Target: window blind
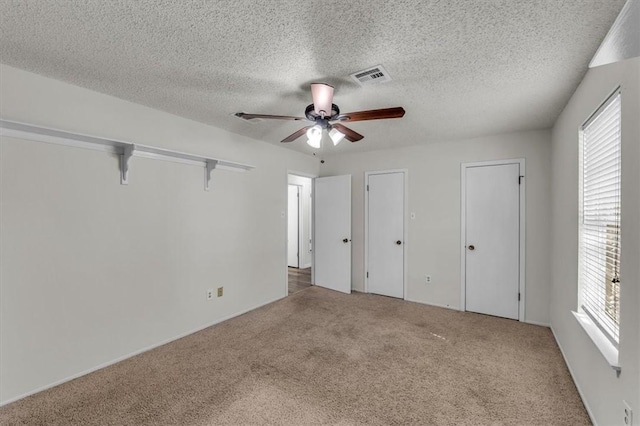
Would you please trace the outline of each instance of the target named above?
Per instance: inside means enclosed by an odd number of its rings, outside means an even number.
[[[620,266],[621,164],[621,111],[620,92],[618,89],[582,126],[581,160],[580,223],[580,296],[582,308],[617,347],[619,337]]]

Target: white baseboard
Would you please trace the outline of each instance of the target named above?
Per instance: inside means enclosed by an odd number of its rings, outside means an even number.
[[[7,405],[29,396],[51,388],[91,373],[114,364],[169,343],[195,333],[222,322],[275,302],[285,297],[285,295],[238,312],[216,320],[212,322],[160,342],[138,350],[91,368],[38,388],[10,399],[0,402],[0,407]]]
[[[434,303],[421,301],[408,298],[403,299],[409,302],[419,303],[425,305],[437,307],[447,309],[458,311],[459,311],[459,308],[445,305],[441,304]]]
[[[550,324],[531,320],[525,320],[524,323],[540,326],[544,327],[551,328]]]
[[[574,373],[568,361],[564,350],[552,326],[548,326],[551,330],[555,340],[560,350],[571,376],[574,383],[583,403],[592,423],[594,426],[598,426],[592,411],[579,384],[576,380]]]
[[[411,302],[423,304],[425,305],[438,307],[452,310],[461,311],[458,307],[449,306],[441,304],[434,303],[421,301],[407,298],[403,299],[410,302]],[[529,320],[525,320],[524,323],[551,328],[550,324],[536,321]]]

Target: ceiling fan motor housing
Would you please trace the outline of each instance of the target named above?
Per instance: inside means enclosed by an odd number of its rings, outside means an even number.
[[[324,116],[324,118],[316,113],[314,109],[314,104],[311,104],[306,107],[305,111],[305,115],[307,119],[314,122],[324,128],[327,128],[329,124],[329,121],[337,119],[340,113],[339,107],[335,104],[332,104],[331,112],[331,116]]]

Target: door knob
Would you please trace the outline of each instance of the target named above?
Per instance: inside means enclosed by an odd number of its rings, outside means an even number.
[[[341,241],[344,243],[348,243],[349,241],[349,239],[347,238],[345,238]]]
[[[401,245],[402,244],[401,240],[400,240],[396,241],[397,246],[398,245]]]
[[[468,249],[472,251],[475,250],[475,246],[474,245],[470,245],[469,244]]]

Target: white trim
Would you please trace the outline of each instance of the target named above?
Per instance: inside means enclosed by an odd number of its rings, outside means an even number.
[[[303,267],[302,258],[305,245],[303,242],[303,236],[304,222],[302,204],[302,198],[303,190],[304,186],[296,184],[298,192],[297,197],[298,221],[298,252],[297,256],[299,269]]]
[[[519,225],[520,237],[519,263],[520,275],[520,286],[519,291],[520,295],[519,314],[519,321],[525,321],[526,317],[526,264],[526,186],[527,182],[526,175],[526,163],[524,158],[519,160],[520,168],[520,175],[523,179],[520,183],[520,201],[520,221]]]
[[[522,322],[529,324],[539,326],[550,328],[551,326],[550,324],[545,322],[541,322],[530,320],[526,320]]]
[[[461,165],[460,192],[460,246],[460,272],[461,276],[460,289],[460,303],[459,310],[464,312],[466,309],[466,202],[465,204],[466,196],[466,168],[464,162]]]
[[[565,364],[567,367],[585,408],[589,416],[591,421],[594,426],[598,426],[595,417],[591,408],[580,385],[576,379],[576,376],[573,371],[569,363],[565,352],[558,338],[553,326],[550,326],[552,333],[565,362]]]
[[[493,166],[498,165],[519,164],[520,175],[524,178],[519,189],[519,207],[520,211],[519,232],[520,245],[519,256],[519,289],[520,295],[518,319],[520,321],[525,322],[526,290],[525,280],[526,266],[526,181],[525,158],[518,159],[509,159],[477,162],[461,163],[461,175],[460,232],[460,261],[461,283],[460,306],[460,311],[466,311],[466,250],[465,246],[466,238],[466,169],[473,167]]]
[[[407,300],[408,256],[408,227],[409,221],[407,215],[409,214],[408,210],[408,169],[404,168],[402,169],[396,169],[373,171],[365,171],[364,176],[364,210],[365,216],[364,220],[365,224],[364,235],[364,269],[363,273],[364,281],[364,292],[369,294],[368,287],[368,279],[367,275],[368,267],[368,243],[369,221],[369,215],[368,202],[369,192],[367,188],[369,184],[369,176],[373,175],[382,174],[403,173],[403,182],[404,192],[403,197],[404,201],[403,210],[403,293],[403,299]]]
[[[282,299],[284,297],[279,297],[213,321],[190,331],[178,335],[160,342],[135,351],[99,365],[56,381],[50,384],[38,388],[10,399],[0,402],[0,407],[10,404],[26,397],[54,387],[64,383],[99,370],[127,359],[164,345],[198,332],[225,321],[244,314]]]
[[[428,306],[436,307],[450,310],[459,311],[459,309],[454,307],[436,303],[422,301],[408,298],[404,297],[406,298],[404,300],[409,302],[416,303]]]
[[[301,230],[302,226],[302,221],[300,216],[301,212],[301,192],[302,185],[288,183],[288,188],[295,185],[297,192],[297,208],[298,212],[297,241],[297,251],[298,249],[297,258],[297,264],[296,268],[301,269],[301,251],[302,243],[301,245],[302,234]],[[288,244],[289,234],[289,218],[288,216],[290,199],[287,196],[287,212],[286,216],[287,228],[287,259],[289,255],[289,248]],[[287,261],[287,266],[290,267],[288,260]]]
[[[288,193],[289,177],[290,175],[308,178],[311,180],[310,192],[311,201],[309,214],[309,218],[311,225],[311,230],[310,234],[311,242],[311,265],[305,267],[311,267],[311,284],[315,286],[315,270],[314,266],[315,262],[315,232],[314,211],[315,199],[314,201],[315,187],[315,180],[319,175],[295,171],[287,169],[285,176],[285,197],[288,203]],[[287,240],[285,237],[284,242],[284,264],[285,268],[284,291],[284,297],[288,296],[288,247]],[[284,232],[284,236],[288,235],[288,208],[285,209]]]
[[[124,141],[70,132],[23,123],[0,119],[0,136],[32,141],[41,142],[94,150],[116,154],[121,156],[120,166],[121,182],[124,185],[128,184],[128,173],[131,166],[130,157],[141,157],[203,167],[205,171],[205,190],[208,190],[212,170],[219,169],[242,172],[249,171],[256,167],[250,165],[176,151]]]
[[[310,211],[311,217],[310,219],[312,224],[311,231],[312,248],[311,259],[312,264],[311,275],[311,284],[315,286],[315,265],[316,261],[315,259],[316,249],[315,245],[316,239],[315,235],[316,229],[315,217],[316,201],[315,197],[316,185],[316,178],[312,178],[311,187],[312,200],[311,213]]]
[[[585,313],[572,311],[573,315],[595,345],[611,367],[619,374],[621,370],[619,359],[619,351],[615,346],[593,320]]]

